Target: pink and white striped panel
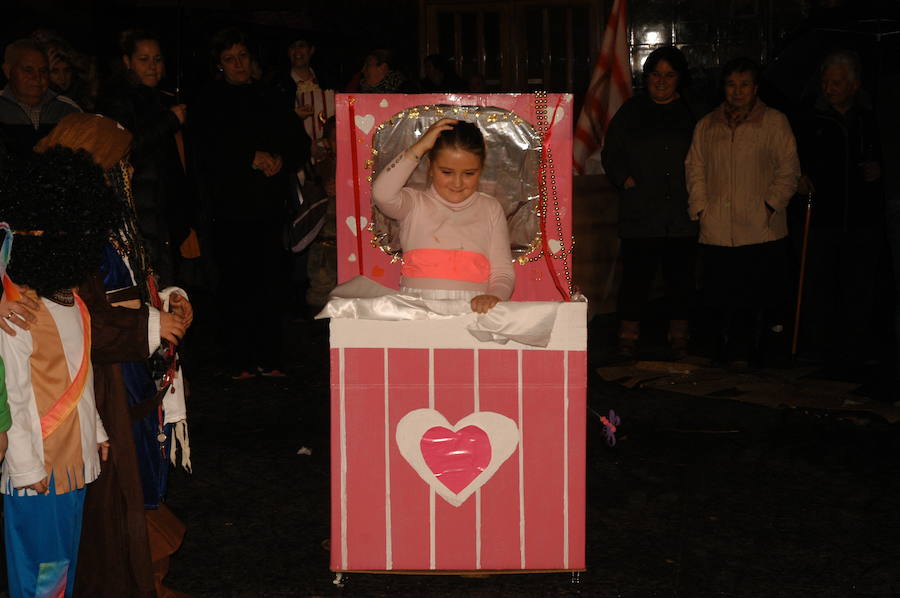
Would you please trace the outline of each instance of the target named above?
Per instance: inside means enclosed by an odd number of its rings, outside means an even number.
[[[586,303],[562,303],[549,347],[544,350],[517,344],[479,343],[455,319],[407,322],[333,320],[331,324],[332,426],[332,515],[331,568],[336,571],[361,570],[563,570],[584,568],[585,488]],[[454,430],[461,419],[485,430],[492,446],[495,469],[477,477],[455,496],[428,471],[424,459],[417,462],[401,452],[398,424],[414,410],[419,416],[444,420],[443,428]],[[511,450],[504,459],[499,448],[504,442]],[[502,420],[508,426],[492,429],[493,420]],[[419,447],[418,439],[408,446]]]

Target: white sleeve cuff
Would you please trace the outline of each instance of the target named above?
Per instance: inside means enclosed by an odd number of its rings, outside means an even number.
[[[151,306],[148,306],[148,339],[149,355],[151,355],[157,350],[161,343],[160,334],[161,331],[160,314],[159,310]]]
[[[10,473],[9,475],[10,485],[14,488],[23,488],[41,481],[48,477],[45,470],[42,466],[40,469],[33,470],[21,473]]]
[[[169,299],[172,293],[176,293],[182,295],[185,299],[189,300],[187,293],[179,287],[173,286],[168,287],[159,292],[159,296],[163,304],[164,309],[168,310]]]

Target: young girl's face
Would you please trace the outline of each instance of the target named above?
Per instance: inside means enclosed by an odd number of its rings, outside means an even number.
[[[450,147],[440,150],[432,160],[430,167],[430,173],[434,187],[441,198],[451,203],[460,203],[467,199],[477,190],[482,170],[482,159],[477,155],[468,151]]]

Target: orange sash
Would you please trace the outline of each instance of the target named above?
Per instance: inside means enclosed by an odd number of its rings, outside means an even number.
[[[84,337],[82,359],[78,370],[74,378],[62,394],[40,420],[42,432],[42,438],[46,440],[75,409],[79,402],[84,390],[90,365],[91,338],[90,317],[87,307],[76,293],[73,298],[78,307],[82,318],[83,333]],[[8,276],[4,276],[3,281],[4,294],[10,300],[20,300],[21,292]]]
[[[479,283],[487,282],[490,276],[490,263],[486,256],[477,252],[461,250],[452,250],[428,248],[424,249],[415,249],[404,253],[403,264],[401,271],[404,277],[411,278],[432,278]]]
[[[82,360],[78,370],[70,385],[53,405],[50,410],[41,417],[42,439],[48,438],[71,413],[76,409],[84,390],[90,365],[91,338],[90,317],[87,307],[76,293],[73,298],[81,313],[84,339]]]

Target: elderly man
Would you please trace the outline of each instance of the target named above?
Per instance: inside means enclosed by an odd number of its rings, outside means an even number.
[[[41,47],[30,39],[21,39],[8,45],[4,54],[3,71],[9,82],[0,94],[0,125],[5,135],[9,152],[23,156],[32,150],[37,141],[46,135],[62,117],[70,113],[81,111],[75,102],[50,90],[49,85],[49,64],[47,56]]]
[[[759,323],[765,322],[767,331],[778,333],[783,331],[781,310],[786,297],[787,225],[785,210],[796,189],[800,169],[794,137],[786,117],[780,112],[768,107],[757,97],[759,66],[748,58],[738,58],[726,64],[723,71],[725,102],[698,122],[685,163],[689,196],[688,215],[700,223],[699,241],[703,250],[705,279],[704,290],[706,302],[718,312],[721,337],[720,360],[737,368],[746,367],[753,351]]]
[[[849,52],[838,52],[827,56],[821,67],[821,93],[812,110],[802,122],[798,136],[803,173],[800,184],[800,193],[813,195],[813,203],[801,341],[802,355],[836,364],[859,362],[873,356],[871,315],[875,304],[877,266],[883,246],[884,206],[877,121],[870,105],[860,92],[860,64],[857,56]]]

